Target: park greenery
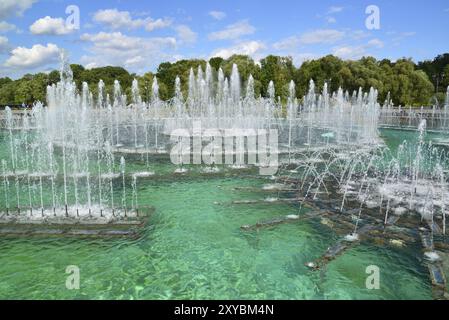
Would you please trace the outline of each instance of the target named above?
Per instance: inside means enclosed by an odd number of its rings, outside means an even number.
[[[432,105],[437,101],[444,101],[445,92],[449,84],[449,52],[433,59],[416,63],[409,59],[404,58],[393,62],[387,59],[377,60],[372,57],[364,57],[359,60],[343,60],[332,55],[304,62],[299,68],[295,67],[291,58],[270,55],[257,62],[245,55],[234,55],[227,59],[217,57],[211,58],[209,62],[215,75],[221,66],[226,76],[230,76],[233,63],[237,64],[244,86],[250,74],[254,77],[256,95],[268,96],[267,90],[270,80],[274,82],[276,95],[283,101],[287,100],[289,83],[292,79],[296,85],[296,95],[300,99],[306,94],[310,79],[314,80],[319,91],[326,81],[333,92],[340,87],[351,92],[361,88],[366,91],[371,87],[378,89],[380,103],[384,102],[389,92],[394,105],[415,106],[415,107]],[[79,90],[83,82],[87,82],[94,95],[96,94],[98,81],[102,79],[105,83],[107,92],[112,93],[114,80],[118,80],[127,96],[131,98],[131,86],[133,79],[138,79],[142,98],[145,102],[151,99],[151,86],[155,76],[159,85],[160,98],[164,100],[172,98],[174,94],[174,85],[176,76],[180,76],[184,97],[187,97],[189,72],[192,67],[196,73],[199,65],[205,70],[207,61],[199,59],[177,61],[173,63],[167,62],[161,63],[155,72],[148,72],[142,75],[133,74],[121,67],[109,66],[89,69],[77,64],[71,64],[76,84]],[[5,77],[0,79],[0,105],[17,104],[31,104],[36,101],[46,101],[46,86],[59,81],[59,72],[55,70],[48,73],[27,74],[16,80]]]

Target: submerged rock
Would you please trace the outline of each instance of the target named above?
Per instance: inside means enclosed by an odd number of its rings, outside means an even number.
[[[334,224],[330,219],[326,218],[322,218],[320,221],[320,223],[329,227],[332,228],[334,227]]]
[[[395,239],[390,239],[389,243],[394,246],[399,247],[404,247],[405,245],[404,241],[403,240]]]

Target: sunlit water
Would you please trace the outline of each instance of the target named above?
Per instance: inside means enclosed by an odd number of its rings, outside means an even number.
[[[261,220],[298,213],[298,204],[278,204],[242,205],[232,204],[233,200],[262,199],[273,194],[233,189],[237,187],[261,188],[271,180],[257,176],[257,171],[243,172],[227,170],[217,175],[199,174],[200,167],[193,167],[189,173],[183,176],[172,174],[176,167],[168,164],[168,159],[153,160],[150,169],[156,172],[155,176],[138,185],[139,205],[153,205],[156,210],[139,240],[120,239],[40,238],[0,238],[0,298],[39,299],[297,299],[431,299],[431,286],[420,248],[411,246],[403,248],[386,247],[365,243],[355,247],[329,264],[323,273],[310,271],[303,264],[319,257],[339,238],[318,220],[307,220],[249,232],[240,230],[240,225],[256,223]],[[366,267],[370,265],[377,265],[381,272],[381,290],[369,290],[365,288]],[[70,264],[80,267],[80,290],[67,290],[65,284],[67,275],[65,271]],[[386,130],[381,134],[394,149],[405,138],[410,138],[417,134]],[[128,165],[140,167],[140,161]],[[1,153],[7,152],[4,147]]]

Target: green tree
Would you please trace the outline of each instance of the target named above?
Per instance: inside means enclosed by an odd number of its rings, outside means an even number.
[[[283,101],[287,100],[289,93],[289,89],[288,91],[290,81],[295,78],[295,68],[291,57],[283,57],[270,55],[260,61],[261,67],[260,76],[260,80],[262,87],[262,95],[266,97],[268,96],[268,86],[270,81],[273,81],[275,88],[275,95],[280,96]]]
[[[258,96],[261,92],[260,73],[260,67],[255,64],[254,60],[250,57],[246,55],[233,55],[222,62],[221,66],[224,73],[227,78],[231,76],[233,64],[236,64],[238,67],[239,73],[241,80],[242,88],[243,90],[246,86],[249,75],[252,75],[254,79],[254,83],[255,95]]]

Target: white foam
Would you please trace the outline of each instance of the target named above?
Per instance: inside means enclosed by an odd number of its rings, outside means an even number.
[[[440,260],[440,256],[434,251],[427,251],[429,252],[425,252],[424,255],[425,258],[430,261],[436,261]]]
[[[156,173],[149,171],[144,171],[142,172],[137,172],[133,174],[133,177],[137,178],[141,178],[153,176]]]
[[[407,212],[408,210],[407,208],[403,207],[396,207],[398,208],[394,208],[394,214],[399,215],[401,215]]]
[[[344,237],[344,241],[345,240],[349,242],[353,242],[358,240],[359,239],[358,234],[354,233],[350,234],[349,234]]]

